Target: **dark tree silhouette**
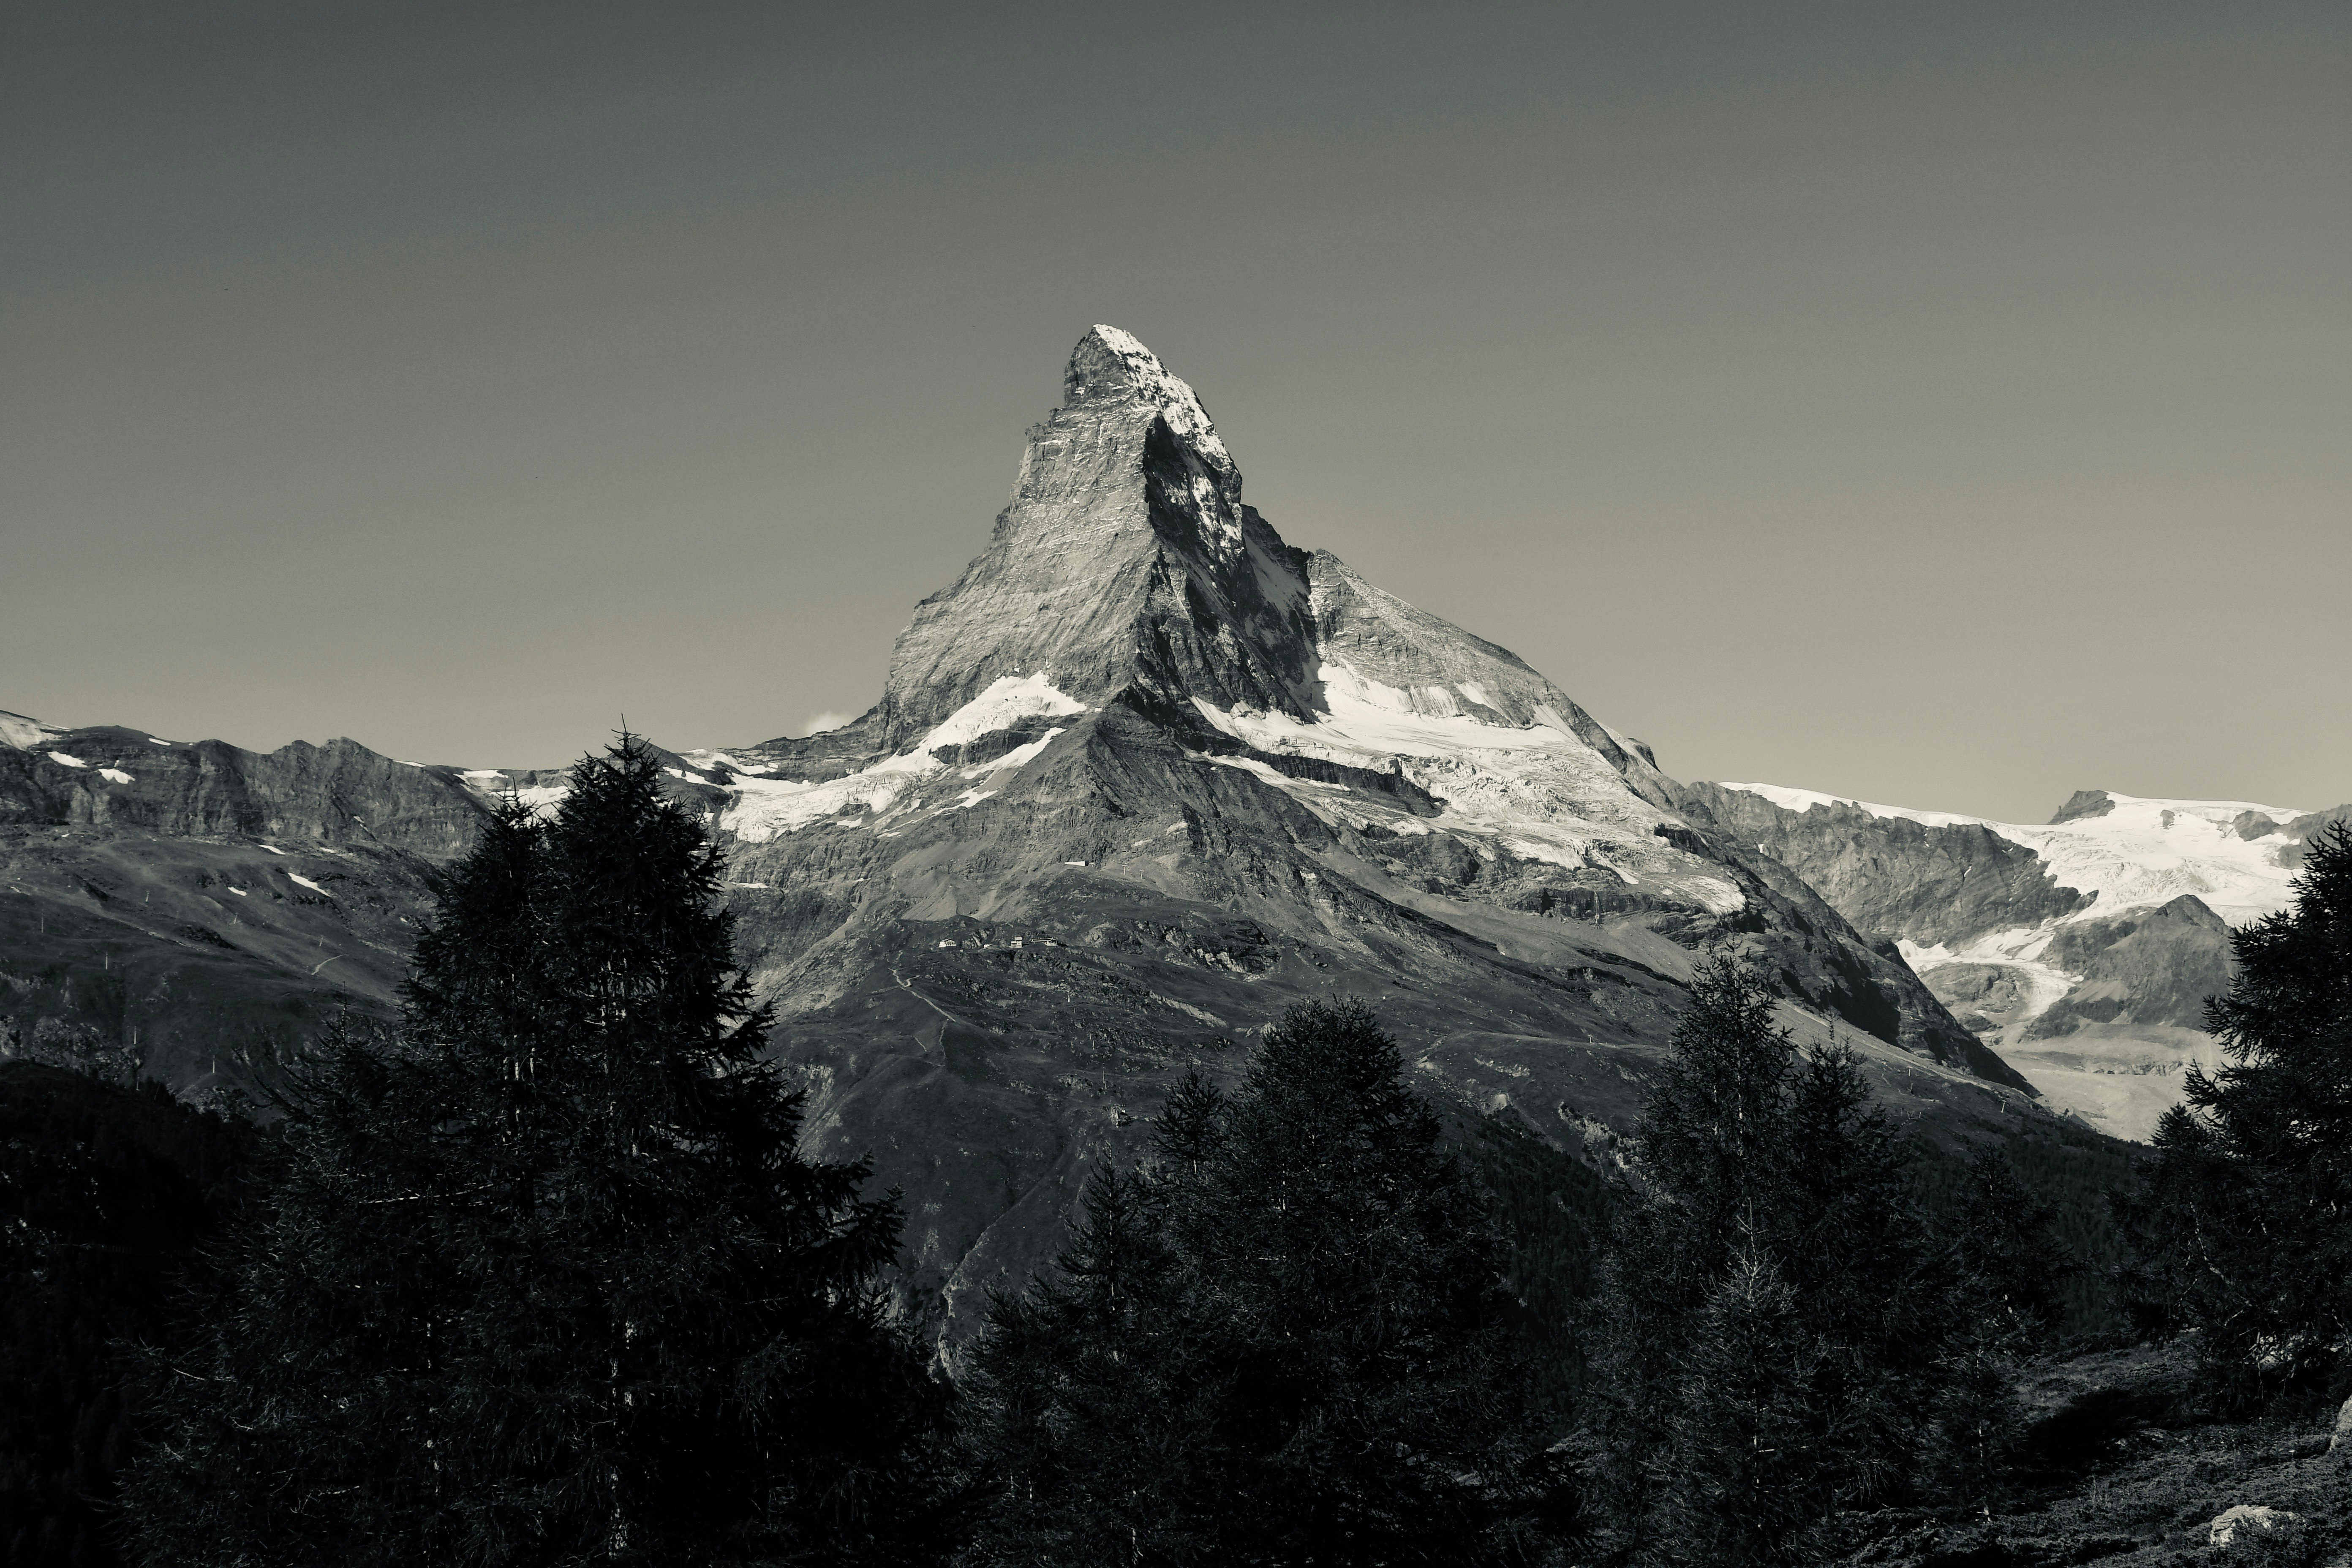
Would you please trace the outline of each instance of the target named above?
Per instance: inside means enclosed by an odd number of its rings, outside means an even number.
[[[810,1162],[795,1150],[803,1104],[760,1057],[766,1019],[731,961],[731,917],[716,909],[720,861],[698,819],[661,795],[656,754],[626,736],[607,756],[582,761],[551,824],[509,805],[440,889],[440,913],[420,944],[402,1026],[393,1035],[346,1028],[299,1073],[284,1101],[289,1169],[197,1354],[156,1360],[150,1372],[165,1415],[128,1492],[132,1543],[154,1563],[907,1563],[941,1556],[947,1522],[934,1458],[947,1398],[874,1288],[900,1229],[895,1197],[864,1198],[867,1166]]]
[[[1586,1443],[1615,1560],[1768,1564],[1803,1560],[1806,1528],[1838,1510],[1913,1496],[1943,1479],[1975,1484],[1982,1476],[1947,1460],[1952,1444],[1970,1439],[1997,1466],[2013,1421],[1994,1358],[2012,1348],[1998,1295],[2052,1257],[2046,1215],[2027,1209],[1999,1220],[1968,1206],[1940,1226],[1925,1213],[1914,1153],[1873,1100],[1853,1051],[1843,1045],[1801,1050],[1775,1017],[1772,988],[1727,959],[1702,965],[1638,1132],[1646,1194],[1628,1194],[1593,1310],[1594,1385],[1587,1404]],[[1982,1385],[1973,1405],[1952,1397],[1972,1368]]]
[[[1504,1255],[1475,1187],[1443,1142],[1436,1115],[1406,1085],[1398,1051],[1361,1005],[1306,1004],[1269,1031],[1243,1083],[1228,1097],[1191,1078],[1171,1097],[1161,1124],[1157,1165],[1136,1174],[1105,1172],[1090,1182],[1084,1217],[1056,1270],[1022,1299],[997,1302],[976,1359],[977,1436],[996,1467],[997,1505],[977,1549],[981,1562],[1347,1563],[1532,1561],[1566,1532],[1573,1510],[1500,1281]]]
[[[2208,1002],[2208,1023],[2228,1058],[2211,1076],[2193,1068],[2186,1077],[2185,1101],[2160,1122],[2141,1194],[2119,1205],[2134,1250],[2130,1278],[2145,1325],[2200,1329],[2200,1349],[2227,1401],[2239,1405],[2317,1373],[2352,1329],[2352,824],[2337,822],[2309,844],[2292,906],[2234,932],[2235,972],[2228,995]]]
[[[0,1562],[109,1568],[120,1562],[107,1518],[139,1412],[124,1387],[120,1340],[173,1342],[184,1327],[180,1298],[205,1275],[204,1254],[237,1222],[264,1142],[250,1125],[180,1104],[158,1083],[130,1089],[49,1065],[0,1062]]]

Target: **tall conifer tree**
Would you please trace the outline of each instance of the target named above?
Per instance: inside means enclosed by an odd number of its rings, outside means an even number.
[[[420,944],[398,1034],[347,1032],[299,1073],[285,1101],[289,1173],[200,1358],[155,1372],[169,1416],[130,1491],[132,1535],[152,1561],[175,1563],[906,1563],[942,1555],[945,1521],[934,1456],[946,1419],[945,1394],[885,1310],[874,1277],[893,1254],[901,1220],[893,1197],[864,1198],[867,1166],[810,1162],[796,1151],[803,1103],[761,1058],[766,1018],[731,960],[731,917],[717,908],[720,859],[698,819],[661,795],[656,754],[627,736],[608,756],[583,760],[551,824],[509,805],[440,889],[440,913]]]
[[[2317,1371],[2352,1330],[2352,824],[2338,822],[2310,842],[2292,907],[2240,929],[2232,937],[2236,967],[2229,994],[2208,1003],[2208,1022],[2228,1060],[2211,1076],[2193,1068],[2185,1079],[2185,1101],[2160,1122],[2142,1195],[2123,1205],[2126,1232],[2135,1239],[2134,1283],[2151,1322],[2200,1330],[2200,1346],[2229,1398],[2250,1401],[2270,1387]]]
[[[1871,1095],[1851,1047],[1801,1048],[1775,1017],[1772,988],[1727,959],[1702,966],[1641,1124],[1639,1150],[1649,1194],[1628,1202],[1592,1317],[1598,1349],[1587,1432],[1617,1561],[1778,1563],[1801,1552],[1801,1529],[1837,1509],[1901,1496],[1917,1479],[1933,1436],[1921,1421],[1951,1383],[1953,1334],[1981,1310],[1920,1210],[1907,1151]]]
[[[1156,1164],[1140,1173],[1104,1173],[1090,1182],[1084,1221],[1056,1269],[1022,1299],[997,1303],[972,1384],[982,1444],[995,1463],[998,1507],[982,1531],[977,1560],[990,1563],[1459,1563],[1539,1562],[1572,1525],[1570,1499],[1515,1340],[1494,1230],[1430,1109],[1407,1085],[1397,1048],[1361,1005],[1306,1004],[1269,1031],[1239,1089],[1222,1095],[1196,1075],[1181,1084],[1163,1112]]]

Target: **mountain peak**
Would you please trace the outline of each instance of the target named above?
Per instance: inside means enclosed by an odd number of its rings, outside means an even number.
[[[1064,378],[1065,403],[1076,405],[1114,398],[1131,399],[1157,408],[1171,429],[1213,466],[1231,471],[1232,461],[1197,395],[1187,383],[1169,371],[1156,354],[1133,335],[1111,324],[1096,324],[1074,348]]]
[[[2110,793],[2104,790],[2077,790],[2050,820],[2049,826],[2055,826],[2073,821],[2106,816],[2115,811],[2116,802]]]

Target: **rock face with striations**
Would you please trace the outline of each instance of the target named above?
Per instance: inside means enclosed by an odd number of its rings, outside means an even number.
[[[2030,847],[2002,837],[1989,825],[1970,822],[1935,824],[1875,815],[1853,802],[1829,801],[1795,812],[1748,790],[1710,783],[1685,785],[1679,798],[1683,807],[1798,869],[1807,881],[1861,930],[1877,939],[1906,941],[1920,948],[1965,944],[1986,932],[2055,921],[2089,906],[2091,897],[2058,883],[2050,867]]]
[[[1430,1090],[1469,1111],[1519,1115],[1545,1136],[1605,1158],[1635,1116],[1696,962],[1715,952],[1743,955],[1782,981],[1801,1035],[1853,1039],[1896,1110],[1952,1121],[2034,1113],[2017,1076],[1958,1025],[1899,960],[1875,949],[1786,867],[1675,808],[1677,787],[1642,744],[1608,728],[1518,658],[1368,584],[1334,556],[1292,548],[1243,498],[1241,476],[1197,396],[1130,336],[1098,326],[1070,357],[1062,405],[1033,430],[989,545],[950,587],[922,603],[895,649],[881,702],[844,730],[684,754],[679,788],[711,812],[729,845],[740,945],[779,1011],[778,1054],[812,1090],[812,1134],[835,1152],[875,1152],[880,1173],[909,1194],[910,1292],[937,1300],[950,1338],[967,1329],[980,1288],[1015,1283],[1052,1252],[1087,1169],[1138,1152],[1166,1089],[1187,1067],[1230,1072],[1247,1040],[1297,1000],[1354,994],[1372,1001]]]
[[[2039,1114],[2021,1079],[1956,1021],[1889,946],[1866,940],[1787,864],[1692,809],[1644,746],[1604,725],[1526,662],[1366,583],[1334,556],[1293,548],[1244,500],[1241,475],[1196,395],[1132,337],[1097,326],[1070,356],[1062,405],[1033,431],[988,548],[917,613],[895,648],[880,702],[838,731],[668,756],[677,796],[707,816],[726,846],[740,953],[778,1013],[773,1051],[811,1096],[807,1136],[828,1153],[870,1153],[908,1205],[906,1296],[936,1308],[946,1343],[971,1329],[983,1288],[1015,1286],[1054,1251],[1088,1170],[1139,1152],[1166,1091],[1188,1068],[1229,1076],[1250,1040],[1297,1001],[1356,995],[1372,1002],[1424,1088],[1460,1114],[1516,1116],[1544,1137],[1605,1163],[1636,1116],[1697,962],[1731,953],[1777,977],[1801,1038],[1854,1042],[1888,1107],[1949,1134]],[[420,768],[333,747],[190,763],[35,731],[0,735],[16,753],[17,847],[89,943],[148,942],[152,954],[281,977],[310,958],[364,997],[385,998],[412,914],[383,885],[395,853],[421,866],[462,843],[491,787],[556,800],[560,779]],[[120,874],[103,902],[76,889],[104,855],[146,857],[145,881]],[[151,1068],[185,1088],[214,1072],[184,1050]],[[173,922],[141,921],[128,905],[170,892]],[[129,774],[91,784],[46,751]]]
[[[455,855],[471,841],[482,802],[456,769],[422,767],[385,758],[346,738],[317,745],[298,742],[264,754],[214,741],[175,743],[138,730],[109,727],[58,730],[14,714],[0,716],[0,824],[51,823],[180,836],[222,835],[360,843],[435,858]]]

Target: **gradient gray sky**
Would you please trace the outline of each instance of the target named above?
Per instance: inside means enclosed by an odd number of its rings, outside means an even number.
[[[2314,807],[2351,799],[2352,6],[2247,4],[1289,7],[16,4],[0,37],[0,709],[262,747],[342,733],[411,760],[552,766],[629,722],[674,747],[756,741],[870,704],[910,607],[980,550],[1072,342],[1097,320],[1131,330],[1201,392],[1266,517],[1295,544],[1331,549],[1385,588],[1516,650],[1685,778],[1758,779],[1927,807],[2038,821],[2078,787]]]

